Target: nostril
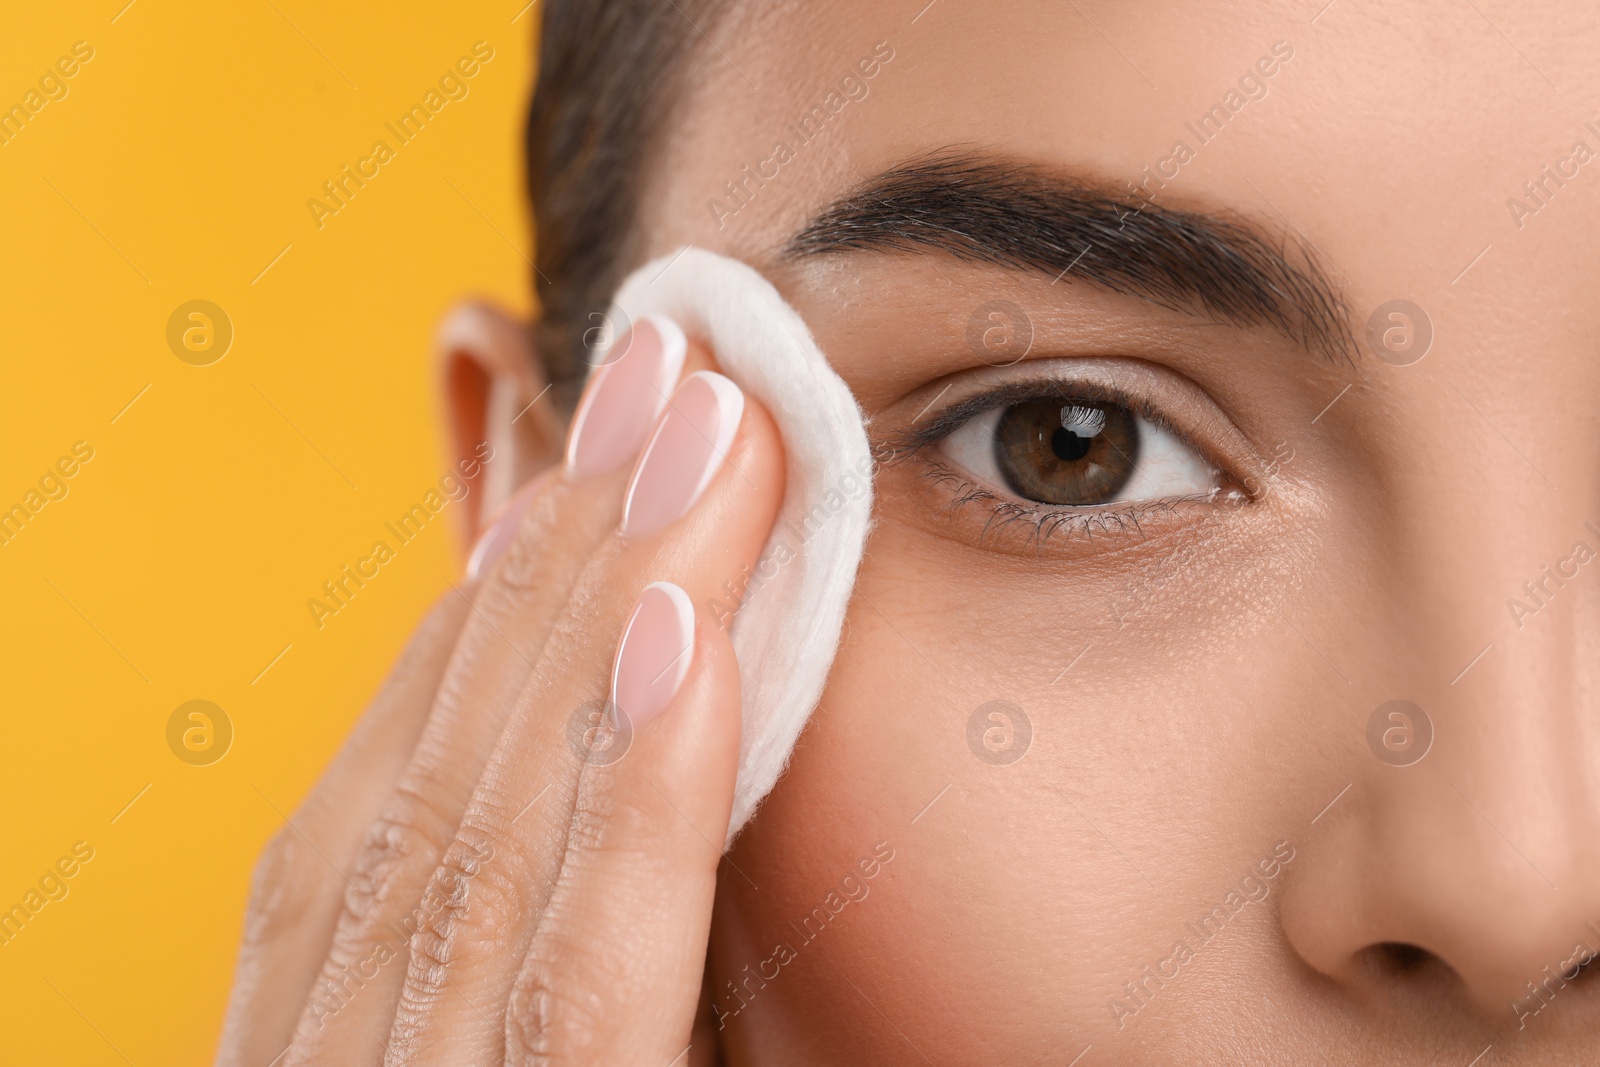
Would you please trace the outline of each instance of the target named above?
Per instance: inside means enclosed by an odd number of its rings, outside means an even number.
[[[1419,991],[1435,987],[1441,982],[1451,985],[1461,982],[1461,976],[1450,963],[1433,951],[1412,943],[1402,942],[1380,942],[1368,946],[1357,957],[1372,978],[1388,981],[1391,994],[1397,994],[1404,988]],[[1557,990],[1579,983],[1586,988],[1594,985],[1600,972],[1600,956],[1584,950],[1561,962],[1552,962],[1538,973],[1529,975],[1524,989],[1530,998],[1547,989],[1546,999]]]
[[[1449,968],[1435,953],[1414,944],[1399,942],[1384,942],[1370,946],[1366,951],[1370,962],[1378,971],[1391,976],[1412,976],[1424,971],[1439,968]]]

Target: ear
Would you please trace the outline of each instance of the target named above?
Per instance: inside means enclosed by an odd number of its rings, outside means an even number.
[[[445,403],[447,464],[449,470],[462,473],[468,487],[465,504],[464,543],[469,547],[518,487],[561,459],[565,436],[565,420],[555,407],[527,325],[485,302],[466,302],[453,307],[438,327],[435,350],[436,374]]]

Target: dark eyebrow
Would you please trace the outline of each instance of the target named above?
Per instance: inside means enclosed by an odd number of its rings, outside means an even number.
[[[1301,346],[1342,362],[1355,351],[1347,307],[1306,246],[1283,239],[1276,243],[1247,222],[1219,214],[1165,208],[1131,195],[1120,200],[1107,186],[1082,182],[1030,164],[994,157],[937,154],[903,163],[862,183],[813,217],[783,248],[783,257],[793,259],[849,251],[941,251],[966,261],[1048,273],[1059,280],[1081,280],[1119,294],[1140,297],[1167,309],[1210,314],[1243,327],[1267,325]]]

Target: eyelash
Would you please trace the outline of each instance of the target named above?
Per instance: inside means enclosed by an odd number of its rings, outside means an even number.
[[[1079,508],[1032,505],[1001,497],[928,453],[969,420],[996,407],[1043,399],[1081,400],[1118,405],[1166,431],[1203,456],[1208,454],[1172,421],[1141,398],[1101,384],[1051,380],[1012,383],[959,402],[922,425],[901,430],[879,444],[879,462],[884,465],[914,460],[923,466],[921,476],[931,484],[951,487],[950,511],[976,503],[987,504],[992,513],[981,533],[986,536],[998,525],[1001,530],[1023,522],[1032,527],[1028,538],[1036,547],[1057,536],[1077,536],[1089,541],[1098,534],[1144,536],[1139,519],[1155,514],[1173,514],[1180,506],[1217,505],[1219,495],[1133,502],[1126,505]],[[1238,491],[1220,495],[1231,501]]]
[[[1025,523],[1032,528],[1028,537],[1036,545],[1058,536],[1077,536],[1090,541],[1097,533],[1115,535],[1144,534],[1139,519],[1157,513],[1172,513],[1181,505],[1210,503],[1208,498],[1167,499],[1093,508],[1053,508],[1028,505],[1001,497],[936,460],[918,455],[924,466],[923,477],[934,485],[956,485],[949,507],[952,511],[976,503],[986,503],[992,513],[981,532],[986,536],[996,527],[1003,530],[1018,523]]]

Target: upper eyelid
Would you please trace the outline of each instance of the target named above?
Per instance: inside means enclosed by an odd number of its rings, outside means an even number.
[[[939,442],[973,418],[995,408],[1031,400],[1054,398],[1116,404],[1142,417],[1177,437],[1185,445],[1205,455],[1208,450],[1196,443],[1190,434],[1147,401],[1120,389],[1102,383],[1050,377],[1008,383],[957,402],[920,425],[902,429],[892,436],[890,444],[893,451],[903,450],[914,452]]]

